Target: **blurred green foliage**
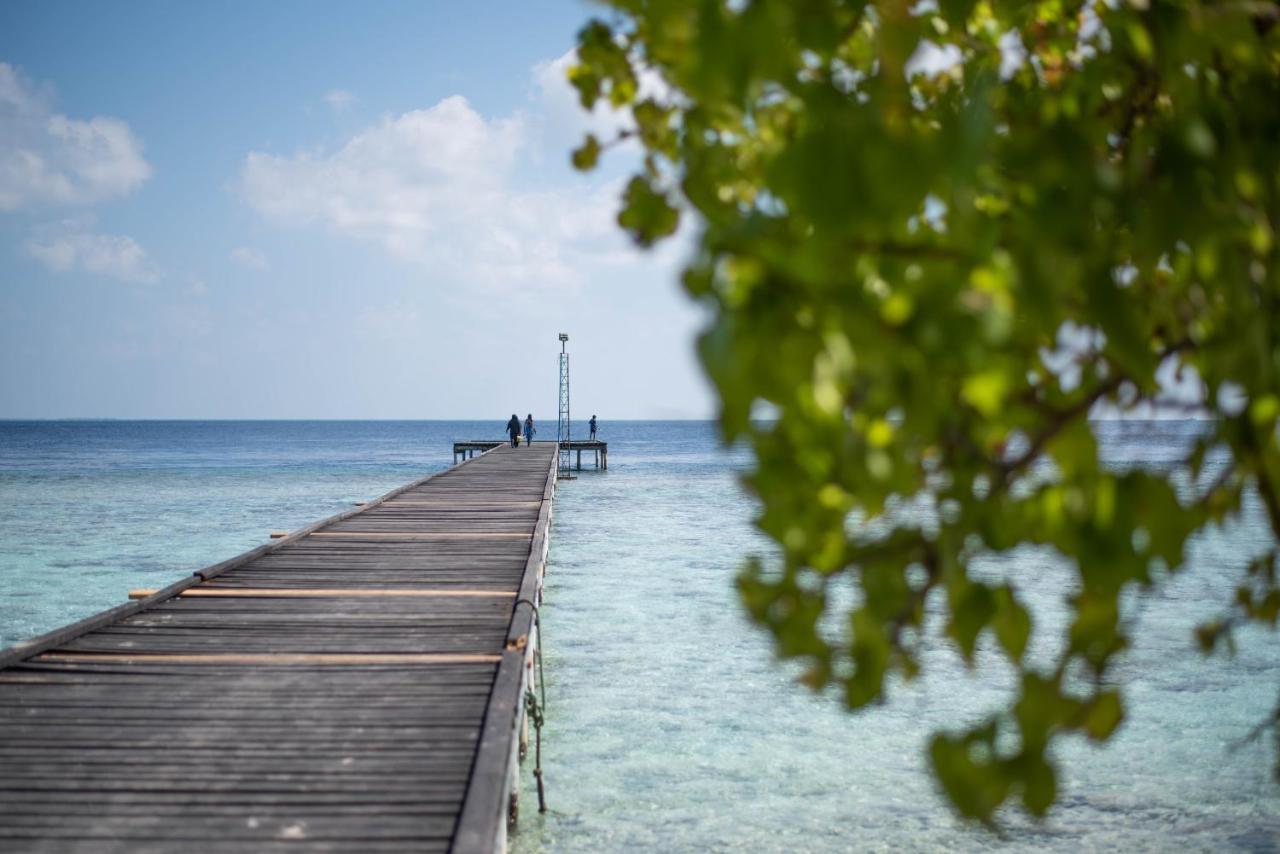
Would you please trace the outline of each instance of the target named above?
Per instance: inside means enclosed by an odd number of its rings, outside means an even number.
[[[644,166],[627,186],[618,223],[644,246],[675,233],[682,217],[698,240],[683,285],[714,314],[699,351],[720,398],[723,435],[749,441],[757,462],[748,482],[763,503],[758,525],[781,546],[779,561],[751,559],[738,580],[742,601],[814,688],[838,685],[851,708],[881,701],[891,681],[919,673],[926,611],[941,611],[953,646],[969,663],[986,643],[1017,670],[1020,688],[1008,708],[973,727],[935,736],[929,752],[940,785],[960,814],[987,822],[1011,799],[1042,816],[1056,797],[1052,740],[1071,733],[1106,741],[1125,715],[1108,668],[1130,643],[1121,597],[1180,567],[1189,535],[1240,510],[1243,493],[1255,489],[1279,531],[1280,295],[1275,234],[1280,210],[1280,7],[1276,3],[1184,0],[854,2],[847,0],[610,0],[610,17],[585,28],[570,78],[587,109],[602,100],[628,116],[618,140],[589,137],[572,161],[587,170],[619,140],[638,140]],[[1100,405],[1128,412],[1160,395],[1161,366],[1202,382],[1204,410],[1218,418],[1185,460],[1195,486],[1178,492],[1168,471],[1115,471],[1101,465],[1087,416]],[[1077,571],[1068,627],[1056,662],[1026,662],[1034,618],[1020,600],[1017,582],[983,582],[971,564],[1026,543],[1051,547]],[[1235,601],[1197,635],[1208,653],[1242,620],[1276,621],[1280,605],[1274,552],[1254,562]],[[835,587],[852,580],[857,590],[840,632],[826,631]],[[1215,447],[1226,448],[1230,465],[1205,465]],[[909,60],[931,44],[933,66]],[[751,420],[761,403],[776,420]]]

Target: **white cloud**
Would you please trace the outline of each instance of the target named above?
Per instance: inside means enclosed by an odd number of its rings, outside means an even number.
[[[232,250],[230,254],[233,260],[248,269],[264,271],[269,269],[269,264],[262,251],[248,247],[238,247]]]
[[[159,272],[142,247],[129,236],[99,234],[91,230],[92,220],[69,220],[51,228],[46,228],[27,240],[25,246],[28,253],[52,271],[58,273],[81,271],[137,283],[150,283],[159,279]]]
[[[323,97],[327,104],[336,112],[343,112],[351,107],[357,99],[351,92],[341,89],[335,89],[326,93]]]
[[[289,157],[257,152],[248,154],[241,173],[241,194],[268,221],[295,227],[317,226],[380,246],[392,255],[477,284],[561,284],[579,281],[584,263],[617,260],[624,247],[613,220],[619,188],[617,184],[589,184],[577,176],[563,186],[535,187],[536,170],[518,168],[531,151],[528,113],[499,118],[482,117],[462,96],[452,96],[428,108],[388,117],[357,134],[337,150],[304,152]]]
[[[127,194],[142,184],[151,175],[151,168],[142,156],[142,146],[126,122],[115,118],[97,117],[80,121],[52,111],[48,94],[23,78],[13,66],[0,62],[0,210],[57,205],[82,205]]]

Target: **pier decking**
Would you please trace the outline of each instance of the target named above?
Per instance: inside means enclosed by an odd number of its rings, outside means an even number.
[[[571,452],[576,452],[576,468],[581,471],[583,451],[594,454],[595,466],[606,471],[608,467],[608,443],[595,439],[581,440],[567,440],[561,444]],[[453,443],[454,462],[467,459],[476,454],[490,450],[496,447],[508,445],[507,440],[470,440]],[[534,445],[556,444],[535,440]],[[521,448],[525,447],[522,440]]]
[[[263,852],[279,849],[341,851],[501,850],[514,782],[524,696],[534,677],[534,605],[539,602],[556,475],[556,443],[537,443],[531,448],[499,448],[200,572],[160,591],[0,653],[0,850]]]

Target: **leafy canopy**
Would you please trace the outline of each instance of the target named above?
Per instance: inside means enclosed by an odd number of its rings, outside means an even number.
[[[1105,741],[1124,717],[1107,669],[1130,642],[1121,597],[1180,567],[1190,534],[1241,509],[1242,496],[1254,489],[1280,531],[1278,226],[1280,211],[1280,9],[1276,3],[1184,0],[854,2],[850,0],[610,0],[612,20],[585,27],[570,78],[587,109],[602,101],[626,111],[645,160],[626,190],[618,222],[644,246],[675,233],[681,214],[694,220],[699,250],[683,274],[687,293],[714,311],[699,352],[721,400],[724,436],[749,440],[757,462],[748,482],[763,503],[758,525],[780,545],[780,561],[750,560],[738,583],[750,615],[773,632],[780,655],[802,660],[812,686],[839,685],[850,708],[882,700],[888,680],[918,673],[926,609],[944,611],[947,634],[966,660],[993,643],[1017,670],[1021,687],[1009,708],[969,729],[933,737],[930,756],[941,786],[960,813],[990,823],[997,808],[1014,799],[1039,816],[1056,798],[1052,740],[1070,732]],[[1204,409],[1218,417],[1184,461],[1197,486],[1178,492],[1168,471],[1119,471],[1102,466],[1086,416],[1100,405],[1126,412],[1161,395],[1160,366],[1202,380]],[[1026,657],[1033,620],[1015,582],[984,581],[972,564],[1025,543],[1053,548],[1077,575],[1061,654],[1033,666]],[[1280,607],[1274,551],[1255,562],[1222,620],[1199,631],[1211,651],[1240,619],[1275,621]],[[828,631],[834,587],[852,580],[858,589],[840,632]],[[572,159],[589,169],[614,141],[589,137]],[[921,70],[908,61],[926,41],[951,67]],[[1208,450],[1222,446],[1230,457],[1226,468],[1205,465]],[[761,401],[777,413],[776,421],[749,420]]]

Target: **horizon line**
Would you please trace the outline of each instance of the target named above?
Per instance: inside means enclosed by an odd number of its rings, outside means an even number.
[[[432,418],[308,417],[184,417],[72,416],[17,417],[13,416],[0,416],[0,423],[27,422],[198,422],[406,422],[416,423],[474,421],[507,421],[507,416]],[[716,417],[682,417],[615,418],[598,420],[623,421],[716,421]],[[572,418],[571,422],[590,420],[591,415],[581,418]],[[770,419],[752,419],[757,420],[774,420]]]

